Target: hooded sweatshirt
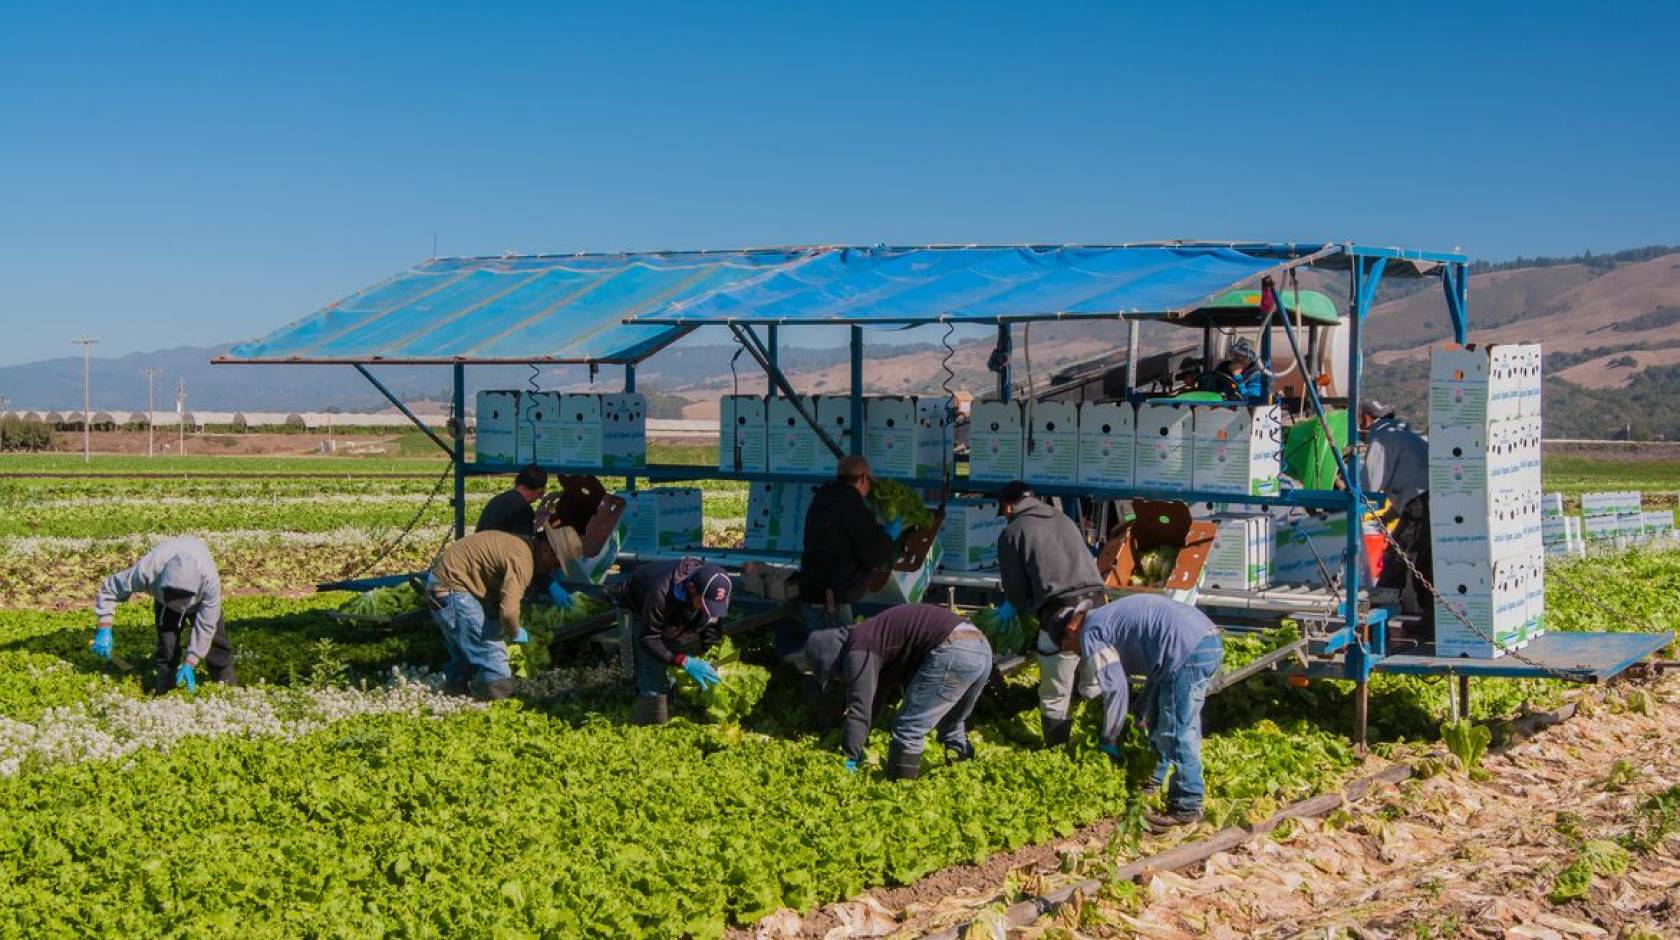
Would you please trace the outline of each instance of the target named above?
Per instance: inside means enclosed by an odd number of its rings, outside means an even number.
[[[188,654],[201,660],[208,654],[212,640],[222,617],[221,588],[218,571],[208,548],[204,542],[195,537],[174,537],[161,542],[129,568],[111,575],[102,582],[97,594],[94,609],[100,624],[108,623],[115,613],[116,605],[136,593],[146,592],[161,605],[166,588],[188,591],[194,595],[189,608],[194,614],[194,624],[187,650]]]
[[[840,481],[831,481],[817,491],[807,512],[799,581],[800,599],[807,604],[824,604],[827,591],[833,591],[835,604],[848,604],[858,600],[865,592],[872,572],[889,567],[896,557],[893,541],[875,520],[874,513],[854,486]]]
[[[1031,496],[1018,500],[1015,514],[999,537],[998,545],[999,567],[1003,590],[1011,605],[1020,611],[1042,617],[1049,613],[1057,602],[1084,593],[1102,590],[1102,582],[1095,560],[1076,524],[1063,513]]]
[[[705,563],[699,558],[685,557],[674,561],[657,562],[638,566],[623,584],[618,595],[620,605],[638,619],[640,631],[637,641],[649,654],[666,663],[680,666],[686,657],[680,650],[685,647],[707,648],[721,642],[721,625],[694,625],[685,618],[692,605],[686,598],[684,583]]]

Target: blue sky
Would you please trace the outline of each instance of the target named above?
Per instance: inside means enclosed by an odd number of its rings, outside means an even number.
[[[2,0],[0,39],[0,364],[71,353],[70,336],[98,334],[103,355],[256,336],[429,255],[435,232],[441,254],[831,242],[1106,241],[1183,237],[1361,241],[1464,250],[1483,259],[1680,242],[1680,68],[1674,67],[1680,5],[1509,3],[1285,6],[1278,4],[516,4],[54,5]]]

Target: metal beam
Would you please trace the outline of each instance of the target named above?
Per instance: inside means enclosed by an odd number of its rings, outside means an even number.
[[[1127,318],[1128,335],[1127,342],[1128,354],[1125,375],[1125,390],[1126,396],[1129,400],[1136,389],[1138,373],[1138,358],[1140,347],[1140,324],[1138,320],[1133,318]]]
[[[1011,327],[1007,324],[998,324],[997,329],[997,346],[1004,350],[1007,358],[998,373],[997,386],[997,400],[1002,401],[1009,401],[1012,396],[1012,364],[1010,360],[1012,356],[1012,344]]]
[[[864,350],[863,327],[853,325],[850,330],[850,372],[851,388],[850,411],[850,454],[857,455],[863,453],[864,404],[864,381],[863,372]]]
[[[1332,453],[1339,473],[1345,481],[1352,480],[1348,475],[1348,468],[1339,449],[1335,446],[1335,439],[1315,383],[1306,367],[1298,340],[1288,317],[1284,315],[1282,322],[1284,333],[1291,349],[1302,369],[1304,391],[1326,437],[1326,443]],[[1352,415],[1356,413],[1356,403],[1348,409],[1349,421],[1349,433],[1353,432]]]
[[[840,447],[807,409],[799,396],[779,368],[770,361],[768,352],[750,327],[730,322],[729,327],[738,339],[765,372],[772,387],[780,389],[796,412],[802,418],[837,459],[846,456],[845,450]]]
[[[1455,341],[1460,344],[1468,342],[1467,289],[1468,266],[1463,264],[1455,264],[1447,267],[1443,272],[1442,281]]]
[[[765,343],[768,359],[772,366],[779,368],[779,327],[775,325],[769,325],[766,329]],[[769,397],[775,397],[775,389],[773,385],[767,389]]]
[[[453,455],[453,448],[423,422],[395,395],[362,364],[356,363],[353,367],[406,417],[447,455]]]
[[[455,535],[457,539],[465,538],[465,493],[466,471],[465,448],[465,401],[464,364],[457,363],[452,366],[452,400],[454,431],[452,462],[454,466],[453,505]]]

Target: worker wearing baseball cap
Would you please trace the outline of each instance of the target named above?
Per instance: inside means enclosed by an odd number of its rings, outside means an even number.
[[[705,690],[721,680],[712,664],[695,656],[722,641],[722,621],[729,611],[733,585],[726,571],[692,556],[670,561],[652,563],[638,567],[621,588],[618,598],[621,607],[631,616],[631,640],[637,696],[631,720],[638,724],[663,724],[668,718],[669,668],[679,668]]]
[[[1397,416],[1394,407],[1376,399],[1364,399],[1358,409],[1358,427],[1367,447],[1360,469],[1361,488],[1376,503],[1381,502],[1379,517],[1392,528],[1376,590],[1397,592],[1401,614],[1416,618],[1416,633],[1425,640],[1433,637],[1433,603],[1426,599],[1424,587],[1412,573],[1411,567],[1430,577],[1432,558],[1428,492],[1429,458],[1428,441]]]
[[[575,551],[576,533],[567,540],[564,532],[552,531],[541,538],[524,537],[490,529],[456,540],[439,554],[422,585],[433,619],[441,632],[447,654],[444,691],[454,694],[472,694],[491,701],[511,697],[514,688],[506,643],[525,644],[530,638],[521,623],[521,602],[529,585],[547,580],[556,567]]]
[[[1222,376],[1222,386],[1219,390],[1229,398],[1250,403],[1259,403],[1265,398],[1264,377],[1254,345],[1245,337],[1238,337],[1230,344],[1229,353],[1231,372],[1229,376]]]

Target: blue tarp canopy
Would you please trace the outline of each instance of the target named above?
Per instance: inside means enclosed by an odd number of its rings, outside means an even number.
[[[1257,283],[1261,275],[1337,253],[1342,245],[1168,244],[1105,246],[821,247],[704,252],[655,252],[429,260],[264,337],[235,347],[222,362],[503,362],[628,363],[645,359],[699,325],[727,323],[841,324],[994,323],[1048,319],[1182,314],[1233,288]]]

